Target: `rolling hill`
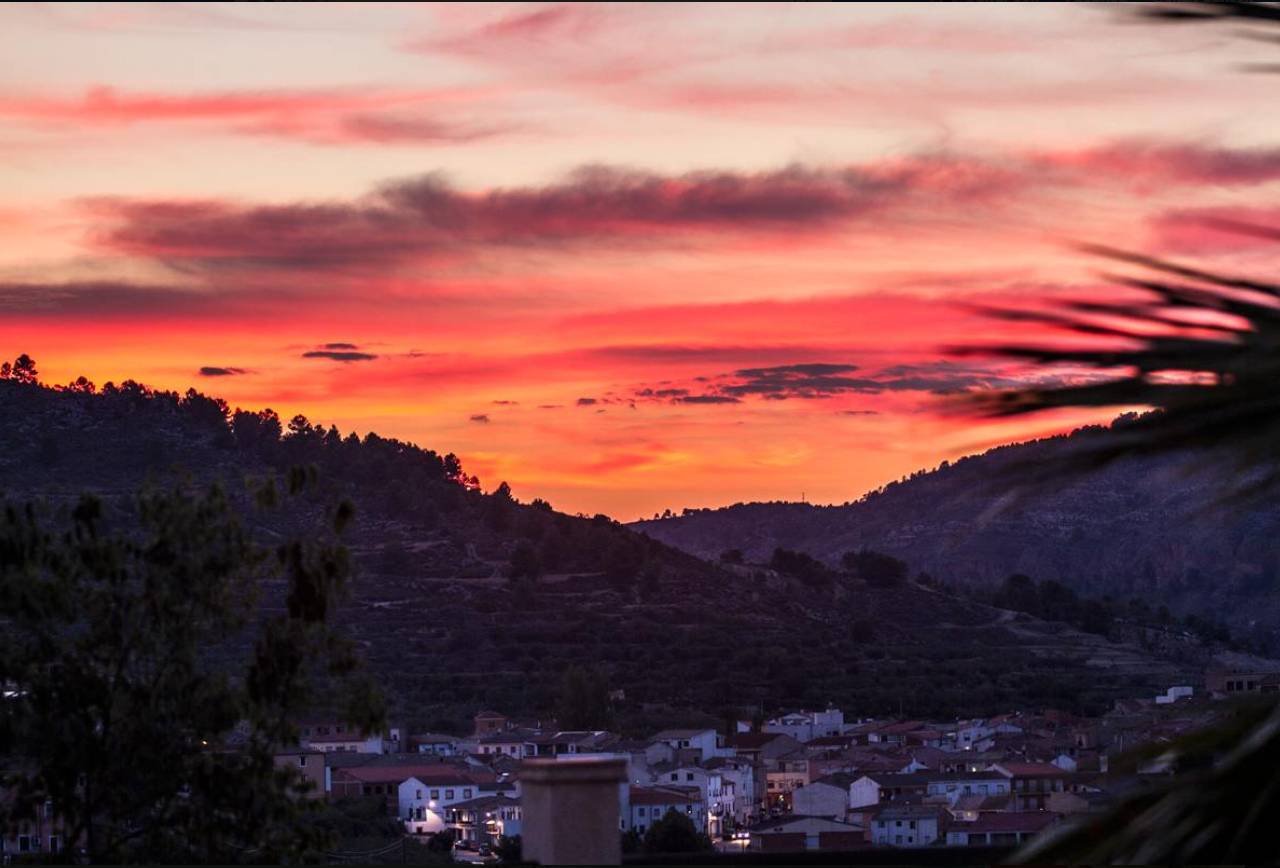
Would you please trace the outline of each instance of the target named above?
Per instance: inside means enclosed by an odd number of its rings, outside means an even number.
[[[735,543],[762,551],[784,539],[822,548],[821,520],[840,518],[842,511],[775,505],[744,507],[630,530],[605,516],[568,516],[541,502],[516,503],[502,486],[484,494],[453,457],[373,434],[360,438],[296,418],[285,425],[270,412],[235,411],[200,393],[156,392],[131,382],[97,391],[10,382],[0,381],[0,492],[9,501],[39,500],[52,510],[91,490],[126,518],[130,494],[142,485],[218,481],[241,502],[248,521],[265,538],[306,527],[327,503],[350,498],[358,516],[346,537],[359,571],[338,623],[358,640],[400,718],[415,726],[458,728],[478,706],[530,714],[553,709],[562,673],[573,664],[598,667],[625,697],[615,708],[618,726],[637,730],[712,715],[728,705],[817,705],[833,700],[854,714],[955,715],[1043,705],[1098,711],[1118,696],[1133,696],[1191,677],[1222,649],[1197,645],[1146,649],[1000,609],[911,582],[884,589],[845,575],[815,584],[767,568],[715,564],[646,535],[660,536],[704,554]],[[244,484],[300,465],[316,466],[320,482],[309,503],[291,513],[254,513]],[[929,517],[923,513],[889,540],[900,551],[930,538]],[[981,556],[1007,557],[995,540],[970,552],[975,574],[996,576],[1003,567],[981,568]],[[836,551],[847,538],[832,534]]]
[[[866,548],[891,554],[942,583],[967,588],[992,588],[1013,573],[1059,582],[1090,597],[1137,598],[1180,614],[1206,614],[1275,650],[1280,626],[1280,506],[1271,501],[1242,503],[1225,498],[1220,476],[1205,456],[1190,454],[1122,460],[1079,476],[1039,478],[1034,470],[1109,434],[1107,429],[1093,427],[1062,436],[998,448],[901,480],[844,505],[820,506],[792,503],[751,503],[710,510],[687,510],[678,517],[634,523],[633,528],[698,556],[712,558],[729,549],[740,549],[748,560],[767,561],[776,547],[804,552],[832,565],[846,552]]]

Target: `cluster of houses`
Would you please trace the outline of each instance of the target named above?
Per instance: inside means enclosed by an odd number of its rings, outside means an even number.
[[[1152,698],[1119,701],[1105,716],[1087,719],[1056,711],[1010,713],[988,718],[952,721],[847,719],[838,708],[792,712],[755,724],[740,720],[732,733],[705,728],[668,729],[637,740],[604,731],[561,731],[553,721],[516,720],[490,710],[475,714],[472,734],[411,733],[398,727],[372,736],[333,721],[304,721],[297,745],[276,755],[277,766],[294,768],[310,782],[310,798],[380,797],[408,835],[429,836],[446,831],[475,847],[522,835],[521,772],[525,760],[593,758],[625,760],[626,781],[618,786],[620,833],[641,835],[672,811],[687,817],[723,849],[766,851],[847,850],[858,848],[990,847],[1018,845],[1073,815],[1103,810],[1119,798],[1177,770],[1173,755],[1157,756],[1123,775],[1110,768],[1110,758],[1138,746],[1169,741],[1214,721],[1214,706],[1196,702],[1192,688],[1178,686]],[[50,808],[37,821],[6,830],[0,838],[0,860],[58,851],[62,837]],[[1208,679],[1209,696],[1268,690],[1271,678],[1247,673],[1222,673]]]
[[[687,817],[723,848],[765,851],[844,850],[866,847],[994,847],[1020,844],[1073,814],[1102,810],[1131,789],[1149,784],[1151,775],[1172,773],[1172,764],[1156,759],[1129,776],[1110,772],[1109,757],[1140,744],[1170,739],[1210,721],[1213,711],[1190,702],[1192,690],[1177,687],[1156,699],[1124,701],[1102,718],[1086,719],[1051,711],[947,722],[916,720],[850,720],[837,708],[786,713],[755,726],[743,720],[731,734],[711,728],[670,729],[637,740],[602,731],[561,731],[550,721],[519,721],[489,710],[477,713],[470,736],[392,731],[371,738],[332,722],[304,724],[299,748],[279,754],[277,763],[294,765],[313,780],[315,797],[381,796],[410,835],[432,835],[449,830],[458,841],[489,844],[521,834],[521,765],[527,759],[609,758],[626,760],[627,781],[618,787],[620,832],[642,835],[672,810]]]

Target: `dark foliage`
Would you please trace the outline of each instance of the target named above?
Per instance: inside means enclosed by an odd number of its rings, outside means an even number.
[[[295,860],[318,852],[326,843],[322,828],[301,821],[309,806],[296,770],[275,767],[274,748],[295,740],[291,721],[316,699],[315,683],[322,677],[331,696],[351,687],[345,717],[365,730],[382,726],[385,715],[376,693],[358,676],[354,648],[326,625],[332,602],[344,589],[349,570],[346,550],[335,540],[350,507],[333,510],[330,526],[267,548],[254,543],[221,489],[176,488],[146,490],[114,512],[90,496],[59,512],[33,504],[6,503],[0,510],[0,682],[10,692],[0,709],[0,756],[6,756],[4,822],[32,817],[49,799],[66,824],[65,841],[84,848],[91,862],[171,861],[179,863]],[[288,603],[284,611],[263,617],[256,608],[262,585],[283,580]],[[301,495],[306,473],[290,477],[290,495]],[[276,499],[273,486],[258,491],[263,503]]]

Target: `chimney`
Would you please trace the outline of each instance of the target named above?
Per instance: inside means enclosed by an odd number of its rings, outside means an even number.
[[[559,760],[537,759],[523,761],[520,768],[522,819],[522,856],[525,861],[548,865],[617,865],[621,864],[620,786],[626,782],[626,761],[622,759],[568,758]]]

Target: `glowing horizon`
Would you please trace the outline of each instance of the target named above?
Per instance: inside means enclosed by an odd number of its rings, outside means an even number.
[[[1204,216],[1276,224],[1280,155],[1269,91],[1237,67],[1269,46],[1135,22],[1125,9],[1052,4],[666,6],[644,5],[29,5],[0,8],[0,166],[0,356],[34,355],[46,382],[136,380],[158,388],[203,391],[235,405],[408,440],[459,457],[487,490],[506,480],[519,499],[545,498],[561,510],[636,519],[664,510],[765,499],[841,503],[911,472],[980,448],[1086,421],[1087,417],[989,425],[942,411],[944,395],[1020,382],[1028,374],[1001,362],[948,355],[945,348],[999,338],[1007,327],[972,312],[972,303],[1019,303],[1103,291],[1097,265],[1064,242],[1100,241],[1256,273],[1277,262],[1265,241],[1214,230]]]

